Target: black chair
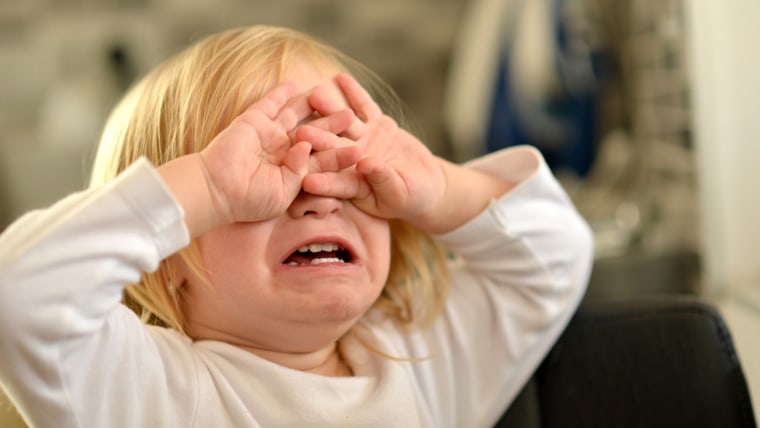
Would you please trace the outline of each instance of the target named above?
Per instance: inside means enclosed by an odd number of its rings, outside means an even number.
[[[611,302],[583,303],[563,334],[496,427],[525,428],[598,428],[714,427],[718,428],[757,427],[748,388],[730,333],[721,316],[713,306],[697,298],[682,296],[662,296]]]

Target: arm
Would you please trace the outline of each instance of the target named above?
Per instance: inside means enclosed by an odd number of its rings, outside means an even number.
[[[457,412],[450,415],[451,420],[480,421],[485,425],[493,424],[519,391],[560,335],[583,296],[593,262],[593,245],[590,230],[535,149],[527,147],[516,147],[492,154],[467,165],[484,173],[499,175],[517,184],[514,188],[460,228],[437,238],[460,257],[452,269],[451,295],[444,316],[430,335],[431,347],[445,347],[436,384],[429,392],[445,403],[448,394],[457,394],[459,398],[443,408]]]
[[[188,238],[182,219],[182,214],[147,162],[140,161],[108,186],[70,196],[48,209],[25,216],[10,227],[0,238],[0,380],[25,418],[35,426],[79,426],[87,420],[105,422],[102,418],[109,414],[114,418],[120,413],[100,401],[106,398],[124,399],[120,408],[135,410],[139,404],[128,399],[130,388],[140,388],[151,383],[156,405],[163,403],[160,392],[166,387],[154,373],[162,373],[156,350],[135,315],[119,304],[124,286],[139,281],[140,272],[154,270],[162,259],[187,244]],[[176,367],[186,367],[179,356]],[[138,411],[128,418],[140,418]]]
[[[287,207],[300,189],[300,181],[312,162],[340,164],[351,161],[353,149],[332,151],[323,146],[312,146],[317,152],[310,155],[309,143],[290,144],[289,130],[312,113],[309,94],[292,98],[294,86],[286,84],[276,88],[236,119],[201,153],[179,158],[156,169],[142,159],[106,186],[69,197],[50,208],[22,218],[0,236],[0,381],[24,416],[35,426],[112,426],[117,422],[126,426],[191,426],[196,396],[194,388],[196,365],[188,339],[157,328],[145,328],[133,313],[120,304],[124,287],[139,281],[142,272],[154,271],[162,260],[188,244],[190,238],[223,223],[234,221],[254,221],[274,216]],[[353,116],[345,112],[323,118],[327,128],[339,131]]]

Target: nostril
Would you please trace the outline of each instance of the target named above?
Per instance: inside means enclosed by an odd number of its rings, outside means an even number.
[[[327,196],[316,195],[307,193],[302,191],[291,204],[288,210],[289,214],[296,217],[306,217],[321,218],[340,211],[342,204],[341,200]]]

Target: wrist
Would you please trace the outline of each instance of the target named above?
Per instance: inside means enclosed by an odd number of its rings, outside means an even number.
[[[444,188],[440,201],[432,211],[412,224],[431,234],[441,234],[449,232],[460,227],[485,210],[493,200],[500,197],[511,190],[515,184],[492,175],[464,167],[441,159],[441,164],[444,177]]]
[[[213,188],[201,156],[196,153],[177,158],[158,167],[158,172],[173,195],[182,207],[185,213],[185,222],[191,237],[196,237],[226,222],[224,216],[220,214],[221,199]]]
[[[412,218],[405,220],[419,229],[432,234],[444,233],[452,229],[449,216],[452,204],[449,198],[452,198],[451,189],[452,172],[451,170],[452,164],[442,158],[436,157],[437,164],[440,170],[440,187],[437,193],[437,197],[426,205],[426,211]]]

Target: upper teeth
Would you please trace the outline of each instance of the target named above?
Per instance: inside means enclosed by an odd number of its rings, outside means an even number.
[[[338,244],[330,243],[325,243],[321,244],[317,243],[313,243],[315,244],[306,245],[298,249],[298,253],[303,253],[310,252],[314,253],[321,252],[332,252],[337,251],[341,248]]]

